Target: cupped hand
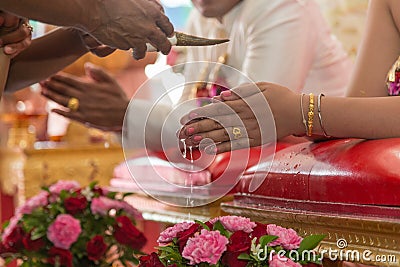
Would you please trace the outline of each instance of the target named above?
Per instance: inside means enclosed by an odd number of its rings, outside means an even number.
[[[31,33],[31,29],[27,25],[27,20],[22,19],[14,15],[4,12],[0,12],[0,47],[4,47],[3,51],[12,58],[16,56],[21,52],[30,46],[32,37]]]
[[[271,142],[283,137],[294,134],[304,133],[304,126],[302,129],[302,120],[300,108],[300,96],[292,92],[286,88],[275,84],[265,83],[257,83],[256,86],[252,84],[243,85],[230,91],[226,91],[211,104],[207,106],[193,110],[181,119],[181,123],[184,125],[179,134],[179,139],[185,139],[188,145],[199,145],[204,140],[212,140],[214,144],[208,146],[206,141],[204,148],[208,153],[220,153],[233,150],[257,146]]]
[[[124,50],[133,49],[133,56],[137,59],[144,58],[147,49],[146,42],[151,44],[164,54],[168,54],[172,46],[166,37],[173,35],[174,30],[173,26],[169,20],[165,15],[161,6],[157,1],[153,0],[108,0],[103,2],[104,8],[108,12],[99,18],[101,22],[95,29],[89,29],[89,33],[95,37],[101,43],[108,46],[118,48]]]
[[[87,63],[85,66],[86,75],[91,79],[85,79],[63,73],[58,74],[41,83],[43,87],[42,94],[52,100],[67,108],[69,100],[73,97],[79,100],[79,106],[76,111],[70,110],[54,109],[53,112],[85,124],[89,126],[103,130],[112,131],[121,131],[126,109],[129,103],[129,100],[117,82],[107,73],[99,67]]]

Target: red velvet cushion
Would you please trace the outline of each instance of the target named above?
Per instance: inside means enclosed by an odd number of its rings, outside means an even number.
[[[400,206],[400,138],[391,139],[373,140],[347,139],[335,140],[317,143],[307,142],[291,146],[277,152],[273,161],[271,170],[267,173],[258,174],[261,178],[266,178],[262,184],[253,194],[281,198],[330,202]],[[237,187],[242,192],[248,192],[248,186],[255,172],[246,172]]]

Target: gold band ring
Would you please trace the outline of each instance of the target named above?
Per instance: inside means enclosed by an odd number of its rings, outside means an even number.
[[[234,136],[235,141],[236,140],[239,139],[243,136],[241,132],[240,128],[236,127],[233,127],[232,132]]]
[[[31,33],[33,32],[33,27],[27,22],[25,23],[22,24],[22,25],[28,28]]]
[[[68,102],[67,105],[68,108],[72,111],[77,111],[79,107],[79,100],[77,98],[73,97],[71,97]]]

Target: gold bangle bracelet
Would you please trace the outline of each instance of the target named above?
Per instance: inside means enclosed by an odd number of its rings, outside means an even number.
[[[313,127],[314,113],[314,94],[312,93],[310,93],[309,98],[309,102],[308,119],[307,125],[308,127],[307,136],[312,136]]]
[[[323,122],[321,112],[321,100],[323,96],[326,96],[322,93],[318,95],[317,104],[318,117],[321,129],[325,137],[330,138],[331,136],[327,134],[323,125]]]

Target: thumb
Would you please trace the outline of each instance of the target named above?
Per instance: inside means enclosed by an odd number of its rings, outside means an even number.
[[[88,62],[84,65],[86,75],[91,78],[95,81],[100,82],[110,83],[114,82],[114,80],[111,76],[111,75],[106,72],[105,70],[100,67]]]

